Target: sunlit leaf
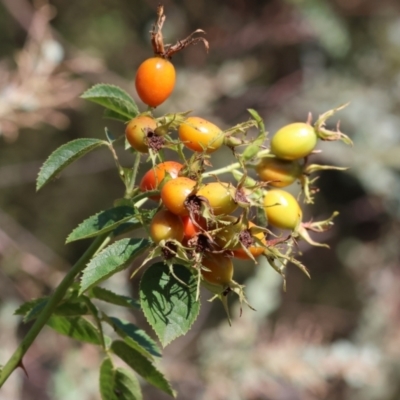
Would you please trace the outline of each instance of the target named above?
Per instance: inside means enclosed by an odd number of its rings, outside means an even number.
[[[118,206],[98,213],[86,219],[76,228],[71,232],[66,241],[67,243],[78,240],[94,237],[112,230],[119,226],[121,224],[130,220],[134,214],[134,210],[133,207],[125,206]]]
[[[98,286],[91,288],[91,295],[97,299],[116,305],[129,308],[136,309],[140,308],[140,305],[138,301],[128,296],[123,295],[115,293],[107,289]]]
[[[82,98],[96,103],[101,105],[107,109],[112,111],[112,114],[115,118],[117,113],[122,117],[126,117],[127,119],[131,119],[137,116],[139,112],[137,105],[129,94],[117,86],[106,84],[96,84],[81,95]]]
[[[81,287],[80,294],[92,287],[103,281],[114,274],[128,267],[130,262],[136,257],[146,250],[150,243],[148,239],[126,238],[115,242],[103,250],[92,259],[84,270],[81,281]]]
[[[109,109],[105,109],[103,115],[104,118],[116,120],[122,122],[127,122],[132,118],[125,115],[119,113],[115,111]]]
[[[73,162],[93,150],[101,146],[105,145],[109,146],[107,142],[102,140],[89,138],[82,138],[74,140],[63,145],[53,152],[45,162],[41,168],[37,178],[36,189],[38,191],[53,178]]]

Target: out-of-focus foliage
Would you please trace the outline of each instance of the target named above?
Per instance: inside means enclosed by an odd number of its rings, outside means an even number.
[[[322,143],[314,162],[350,167],[347,173],[330,171],[321,174],[316,204],[305,216],[320,219],[336,209],[341,213],[333,229],[324,235],[332,250],[313,248],[300,243],[304,264],[309,267],[312,278],[309,282],[296,268],[289,269],[287,293],[282,292],[280,277],[263,264],[244,264],[234,272],[237,279],[246,283],[246,293],[257,312],[245,308],[240,319],[238,310],[230,328],[218,303],[204,306],[191,332],[166,349],[162,368],[178,390],[178,399],[370,400],[399,399],[400,249],[398,245],[400,212],[400,11],[396,0],[346,0],[196,1],[183,0],[165,3],[167,17],[165,37],[172,42],[197,28],[205,29],[211,49],[208,55],[199,47],[189,48],[173,59],[179,80],[171,98],[159,111],[192,111],[223,126],[245,119],[248,107],[258,110],[271,133],[288,122],[305,121],[310,110],[315,118],[322,112],[349,101],[351,105],[340,113],[342,131],[351,134],[355,147],[349,148],[340,143]],[[63,245],[66,237],[77,224],[94,213],[108,208],[123,191],[111,159],[102,150],[83,161],[36,196],[34,182],[41,163],[61,144],[79,137],[103,138],[104,125],[117,134],[123,133],[123,124],[102,119],[100,107],[84,104],[76,98],[88,86],[99,81],[119,85],[137,98],[132,85],[136,67],[151,54],[148,34],[158,2],[114,0],[71,2],[55,0],[35,10],[29,0],[1,0],[0,7],[0,277],[1,362],[5,361],[28,328],[10,313],[19,303],[48,293],[88,243]],[[98,399],[96,369],[103,358],[88,345],[78,348],[70,341],[44,329],[24,360],[30,379],[17,371],[0,393],[0,399]],[[114,277],[111,284],[137,295],[137,283],[124,275]],[[146,326],[142,314],[124,315],[120,316]],[[147,387],[145,399],[164,399],[163,395]],[[218,160],[221,167],[230,159],[228,152]]]

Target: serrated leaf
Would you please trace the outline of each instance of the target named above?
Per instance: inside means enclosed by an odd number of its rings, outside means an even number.
[[[129,119],[136,117],[139,113],[138,107],[129,94],[117,86],[105,84],[96,84],[81,95],[81,98],[97,103],[110,110],[116,113]]]
[[[113,328],[118,335],[129,345],[136,350],[148,358],[153,359],[153,356],[161,357],[161,353],[160,350],[154,341],[148,336],[146,332],[139,328],[135,325],[125,320],[113,317],[104,316],[105,321],[109,323]]]
[[[143,311],[148,321],[155,331],[159,339],[164,347],[174,339],[186,333],[196,319],[198,315],[200,307],[200,302],[196,301],[197,285],[197,279],[192,275],[188,269],[180,265],[174,265],[174,274],[183,282],[180,282],[170,274],[168,267],[162,263],[157,263],[149,267],[143,275],[140,284],[140,300]]]
[[[91,295],[97,299],[107,302],[111,304],[117,305],[134,309],[139,309],[140,305],[138,301],[128,296],[118,294],[111,291],[102,287],[96,286],[91,289]]]
[[[100,368],[100,392],[102,400],[142,400],[142,395],[139,383],[135,375],[125,368],[119,368],[115,369],[110,359],[106,358],[103,362]]]
[[[41,298],[35,299],[24,303],[17,308],[14,312],[14,315],[19,315],[24,316],[30,312],[33,308],[39,305],[44,302],[45,303],[47,303],[48,299],[47,297],[43,297]]]
[[[125,206],[118,206],[98,213],[86,219],[76,228],[75,228],[67,238],[66,243],[69,243],[73,241],[94,237],[112,230],[116,228],[121,224],[130,220],[135,212],[133,207]]]
[[[61,316],[77,316],[90,314],[87,305],[82,302],[71,302],[67,301],[59,305],[55,310],[55,314]]]
[[[38,175],[36,187],[37,192],[40,189],[64,169],[72,163],[89,152],[103,145],[108,145],[107,141],[91,138],[82,138],[74,140],[63,145],[53,152],[44,163],[41,168]]]
[[[142,400],[142,395],[140,386],[139,382],[136,377],[132,372],[125,368],[120,368],[120,367],[116,369],[115,378],[115,391],[118,395],[117,400]]]
[[[114,274],[126,268],[132,260],[146,250],[150,243],[148,239],[126,238],[117,241],[107,247],[92,259],[84,270],[82,276],[80,293],[84,292],[90,288],[98,284]]]
[[[150,360],[124,342],[119,340],[113,342],[111,346],[111,350],[128,365],[148,382],[161,390],[174,397],[176,395],[169,383],[161,372],[152,364]]]
[[[129,221],[121,224],[113,231],[113,235],[115,238],[121,235],[123,235],[133,230],[137,229],[138,226],[137,221],[133,221],[132,219],[132,222]]]
[[[48,301],[48,298],[41,298],[36,302],[37,301],[32,302],[32,308],[25,313],[24,312],[23,322],[26,323],[36,318],[40,313],[46,305]]]
[[[142,400],[142,395],[139,383],[135,375],[125,368],[119,368],[115,369],[110,358],[106,358],[102,363],[100,370],[100,392],[102,400]]]
[[[100,367],[99,383],[101,398],[104,400],[112,399],[116,397],[114,390],[115,383],[114,382],[115,377],[114,376],[115,373],[113,364],[111,359],[107,357],[103,361]]]
[[[109,109],[105,109],[103,115],[104,118],[116,120],[124,123],[130,121],[131,118],[127,116],[121,114],[115,111]]]
[[[38,299],[22,304],[15,312],[16,315],[24,315],[23,321],[26,323],[38,317],[40,313],[46,305],[49,299],[47,296],[43,298]],[[54,315],[65,316],[75,316],[84,315],[88,314],[88,309],[85,304],[80,302],[67,300],[60,304],[54,311]]]
[[[98,345],[102,344],[101,343],[100,336],[98,329],[91,323],[87,320],[81,317],[65,317],[52,315],[46,324],[59,333],[70,337],[77,340]]]

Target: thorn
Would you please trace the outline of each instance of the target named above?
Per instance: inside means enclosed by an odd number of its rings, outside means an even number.
[[[28,379],[29,377],[29,376],[25,367],[22,360],[20,360],[17,366],[18,367],[20,367],[24,372]]]

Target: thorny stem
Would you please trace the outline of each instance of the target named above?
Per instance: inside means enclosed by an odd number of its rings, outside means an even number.
[[[73,283],[76,277],[85,267],[87,263],[107,238],[108,237],[108,233],[97,237],[90,246],[73,267],[69,271],[56,289],[39,316],[23,340],[10,358],[4,366],[0,373],[0,388],[3,385],[11,374],[17,367],[22,365],[22,359],[25,354],[35,339],[49,319],[53,313],[54,310],[63,298],[68,289]]]

